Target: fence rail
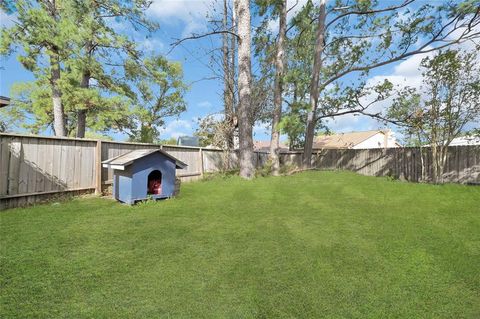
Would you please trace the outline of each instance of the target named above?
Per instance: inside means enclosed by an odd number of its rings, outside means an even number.
[[[234,152],[225,152],[221,150],[195,147],[104,141],[85,139],[48,137],[13,134],[0,134],[0,209],[28,205],[65,193],[101,192],[103,187],[107,187],[112,181],[112,170],[101,167],[101,161],[136,149],[153,148],[161,148],[187,164],[187,169],[176,171],[182,182],[201,178],[203,174],[226,169],[235,169],[238,165],[238,154]],[[338,150],[324,150],[316,152],[312,157],[318,169],[332,169],[351,170],[365,175],[380,176],[388,175],[412,181],[420,181],[422,177],[422,166],[419,148],[396,148],[390,149]],[[445,182],[480,184],[480,146],[450,147],[443,177]],[[302,152],[287,152],[280,154],[281,164],[301,166],[302,161]],[[427,182],[432,178],[431,155],[428,149],[423,148],[427,154],[424,173]],[[268,158],[268,153],[255,151],[255,163],[257,167],[263,166]]]

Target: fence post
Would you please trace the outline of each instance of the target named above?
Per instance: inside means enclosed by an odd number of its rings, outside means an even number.
[[[97,195],[101,195],[102,193],[102,163],[101,165],[102,159],[101,160],[102,150],[102,142],[101,140],[97,140],[96,148],[95,163],[95,174],[96,178],[95,179],[96,183],[95,188],[95,194]]]
[[[203,148],[200,147],[199,150],[200,166],[200,172],[202,178],[204,174],[204,169],[203,152]]]

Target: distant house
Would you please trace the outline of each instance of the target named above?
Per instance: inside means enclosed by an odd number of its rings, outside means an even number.
[[[256,151],[269,152],[270,150],[270,141],[255,141],[254,144],[254,150]],[[283,151],[287,151],[289,150],[288,145],[287,145],[283,143],[279,143],[280,150]]]
[[[363,131],[320,136],[315,138],[313,145],[313,149],[361,149],[402,147],[399,143],[397,143],[393,133],[391,130],[374,130],[370,131]]]
[[[451,141],[450,146],[459,146],[476,145],[480,145],[480,136],[478,135],[474,136],[464,136],[455,138]]]
[[[2,96],[0,96],[0,108],[3,107],[5,107],[9,105],[10,103],[10,98]]]

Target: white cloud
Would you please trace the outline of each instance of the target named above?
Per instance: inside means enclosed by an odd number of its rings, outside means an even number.
[[[158,17],[163,18],[177,18],[183,20],[188,20],[192,16],[203,16],[207,11],[208,3],[213,1],[201,0],[154,0],[151,5],[149,9],[150,13]]]
[[[221,13],[222,1],[214,0],[154,0],[148,10],[148,14],[153,18],[158,19],[161,24],[178,25],[183,25],[183,30],[181,36],[185,37],[194,33],[200,33],[206,31],[208,22],[207,16],[215,15]],[[289,10],[287,18],[288,21],[298,13],[308,0],[287,0],[287,7]],[[278,28],[278,19],[269,22],[269,29],[274,33]],[[233,5],[232,0],[228,0],[230,9]],[[215,8],[217,10],[211,10]]]
[[[179,23],[184,25],[182,36],[190,35],[193,32],[200,32],[205,30],[207,26],[207,15],[212,8],[218,2],[214,0],[154,0],[148,10],[149,15],[155,18],[158,18],[161,23],[173,25],[179,24]]]
[[[155,52],[162,51],[165,47],[164,43],[157,38],[147,38],[141,42],[140,43],[139,47],[141,51],[148,52]]]
[[[434,54],[432,53],[428,53],[430,54],[415,55],[402,62],[394,67],[394,71],[393,74],[394,76],[398,76],[406,78],[420,78],[422,73],[418,71],[422,59],[428,56],[432,56]]]
[[[278,18],[276,19],[272,19],[268,21],[267,28],[269,31],[275,34],[278,33],[279,25],[279,20]]]
[[[422,55],[415,55],[394,66],[392,74],[377,75],[372,77],[367,80],[366,85],[367,87],[376,85],[381,83],[386,79],[390,81],[394,86],[401,87],[409,86],[412,87],[420,87],[422,83],[422,71],[419,69],[422,59],[427,56],[431,56],[435,53],[429,53]],[[365,130],[372,130],[385,128],[385,124],[375,119],[361,115],[348,114],[325,120],[326,123],[330,129],[335,132],[347,132]],[[392,98],[373,104],[368,110],[369,113],[376,113],[384,111],[389,106],[393,98]],[[368,104],[374,99],[374,95],[363,97],[361,100],[362,104]]]
[[[199,102],[197,105],[198,107],[203,108],[204,108],[208,109],[212,107],[212,106],[211,102],[207,101],[201,101],[203,102]]]
[[[480,43],[477,38],[474,40],[464,41],[460,43],[453,44],[451,47],[454,49],[467,50],[473,50],[477,47],[475,46],[480,44]],[[452,40],[457,39],[462,35],[462,33],[466,31],[466,28],[459,28],[450,34],[447,38],[448,40]],[[480,32],[480,26],[478,25],[477,25],[472,28],[471,33],[472,34]]]
[[[177,119],[179,120],[174,120],[168,123],[165,127],[160,129],[160,134],[162,138],[171,138],[169,137],[177,138],[181,136],[190,135],[192,134],[192,123],[188,121]]]
[[[4,28],[8,28],[13,26],[17,20],[17,15],[16,13],[10,14],[8,14],[2,10],[0,10],[0,27]]]
[[[358,117],[348,114],[349,115],[344,115],[327,119],[325,121],[327,125],[334,133],[341,132],[349,132],[357,130],[362,130],[359,125],[358,121]]]

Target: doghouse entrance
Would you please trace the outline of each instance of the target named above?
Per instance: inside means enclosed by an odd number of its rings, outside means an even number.
[[[148,176],[148,183],[147,181],[148,193],[150,195],[160,195],[161,193],[161,185],[162,175],[160,171],[156,170],[153,170]]]

